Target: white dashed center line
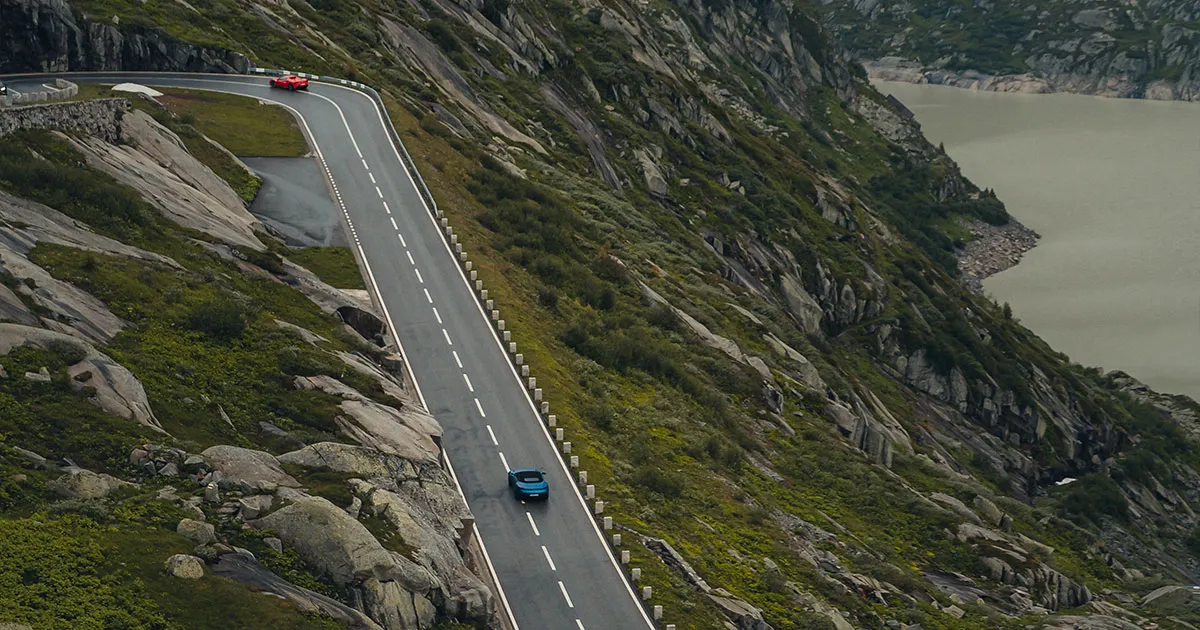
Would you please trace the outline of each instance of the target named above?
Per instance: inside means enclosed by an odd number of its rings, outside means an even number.
[[[397,225],[394,217],[389,217],[394,229],[398,230],[398,226]]]
[[[492,429],[491,425],[486,425],[486,427],[492,442],[493,442],[493,445],[498,446],[498,442]],[[479,399],[476,399],[477,404]]]
[[[433,301],[432,298],[428,291],[428,289],[423,290],[428,302],[432,305]]]
[[[463,369],[463,365],[456,351],[452,351],[452,354],[455,361],[459,369]]]
[[[368,174],[371,180],[372,184],[376,184],[377,183],[372,173],[368,171]]]
[[[469,379],[468,375],[464,373],[463,376],[465,382],[470,392],[473,393],[474,391],[473,387]]]
[[[550,555],[546,546],[542,545],[541,548],[548,563],[552,571],[556,571],[556,567]],[[532,517],[530,517],[530,521],[532,525]],[[561,580],[558,584],[562,585]],[[565,588],[564,590],[564,597],[565,595]]]
[[[383,199],[383,196],[381,191],[379,187],[377,185],[375,188],[380,199]]]
[[[574,608],[573,603],[562,581],[559,581],[558,584],[563,596],[566,601],[569,608]]]
[[[419,282],[419,283],[423,284],[424,282],[422,277],[419,271],[419,269],[415,268],[414,267],[414,271]]]
[[[511,470],[510,468],[503,452],[499,452],[499,456],[504,466],[506,471]]]
[[[586,630],[584,626],[581,621],[582,620],[576,619],[577,626],[579,630]]]
[[[442,331],[446,340],[448,345],[453,345],[450,337],[448,333],[444,327]]]
[[[407,256],[411,264],[415,266],[415,261],[411,253],[412,252],[406,251]]]
[[[366,168],[369,172],[369,167],[365,159],[362,159],[362,163],[364,167],[365,170]]]
[[[390,208],[387,203],[388,202],[384,201],[383,204],[385,211],[390,215],[391,213]]]
[[[478,398],[475,398],[474,400],[480,413],[481,417],[486,418],[486,415]],[[495,444],[495,437],[493,433],[492,438]],[[491,432],[490,424],[488,428],[490,434]]]
[[[399,239],[403,247],[407,247],[406,241],[405,240],[403,236],[403,234],[398,234]],[[390,214],[390,209],[389,212]]]
[[[540,537],[540,533],[532,516],[528,511],[526,514],[532,529],[535,535]]]
[[[433,307],[433,312],[437,321],[439,325],[443,323],[439,313],[438,312],[436,308],[437,307]]]

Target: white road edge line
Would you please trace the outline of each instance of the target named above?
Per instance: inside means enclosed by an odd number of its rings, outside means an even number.
[[[562,581],[557,581],[563,596],[566,601],[569,608],[574,608],[573,602],[572,602],[568,593],[565,586]]]
[[[578,501],[591,523],[593,531],[608,555],[610,562],[648,627],[652,629],[655,627],[624,574],[596,521],[592,517],[580,489],[572,484]],[[473,526],[475,536],[480,542],[480,547],[497,587],[508,618],[515,630],[519,628],[505,594],[496,571],[486,547],[483,542],[477,526]],[[540,415],[529,393],[525,388],[513,364],[509,362],[510,371],[521,389],[525,394],[525,398],[548,443],[557,452],[554,441],[545,425],[541,420]],[[437,227],[437,223],[416,182],[400,154],[395,141],[389,133],[388,136],[393,152],[425,208],[428,219]],[[330,103],[337,110],[357,154],[367,167],[359,146],[340,106],[330,98],[314,93],[305,93]],[[380,106],[365,92],[352,88],[329,83],[322,84],[334,88],[339,88],[356,94],[368,100],[376,111],[378,119],[385,133],[389,131]],[[277,104],[291,111],[302,123],[312,144],[324,165],[325,161],[306,121],[299,111],[281,102],[266,98],[256,97],[261,100]],[[361,245],[358,249],[368,276],[371,280],[386,318],[392,323]],[[477,308],[487,327],[491,330],[493,339],[503,354],[505,349],[496,331],[492,328],[486,314],[478,301],[474,300]],[[191,82],[224,83],[241,86],[253,85],[244,81],[232,81],[197,77],[187,79]],[[402,357],[414,381],[418,395],[427,410],[428,406],[416,382],[415,374],[408,362],[407,355],[403,353]],[[449,458],[443,450],[443,455],[461,496],[466,500]],[[471,286],[462,268],[455,262],[454,266],[458,268],[460,277],[469,291]],[[567,476],[572,477],[565,461],[559,456],[557,458],[561,468]],[[446,241],[442,238],[442,245],[453,260],[454,255]],[[559,581],[559,585],[569,606],[573,608],[563,584]],[[391,329],[399,347],[399,340],[394,324]],[[428,301],[432,304],[432,299],[426,288],[425,293]],[[402,244],[404,244],[403,235],[399,235]],[[331,184],[332,176],[327,174]],[[351,223],[348,215],[347,222]],[[123,73],[112,73],[119,75]]]
[[[527,510],[526,514],[532,529],[535,535],[536,536],[540,537],[540,532],[537,527],[535,522],[531,514]]]
[[[498,442],[492,428],[490,424],[485,426],[493,443],[493,445],[498,446]],[[477,404],[478,404],[478,399],[475,399]]]
[[[369,279],[397,345],[401,350],[402,359],[413,381],[414,387],[423,407],[428,410],[428,405],[417,381],[416,374],[408,360],[407,352],[403,352],[401,341],[398,336],[397,330],[379,291],[378,286],[361,245],[357,246],[365,271]],[[477,525],[473,524],[472,529],[496,587],[506,615],[514,630],[520,630],[490,555],[480,533]],[[336,188],[321,151],[303,115],[296,109],[279,101],[267,98],[255,97],[262,101],[271,102],[288,110],[299,120],[304,128],[309,141],[325,169],[329,183]],[[447,453],[443,450],[442,455],[459,494],[464,504],[468,503],[451,461]],[[330,99],[319,95],[313,94],[331,103],[337,109],[356,151],[361,159],[361,153],[351,130],[340,107]],[[211,83],[227,83],[242,86],[248,85],[248,82],[226,81],[211,79],[191,79],[195,81],[201,81]],[[359,91],[348,88],[343,88],[352,92],[357,93],[369,99],[366,95]],[[346,215],[347,222],[353,230],[353,225],[348,215]],[[406,246],[402,235],[399,235],[402,245]],[[393,150],[399,159],[398,152],[393,144]],[[376,110],[382,122],[382,116],[376,106]],[[399,161],[403,168],[403,160]],[[235,92],[225,92],[229,93],[240,94]]]
[[[482,405],[478,398],[474,398],[475,402],[481,416],[481,417],[486,418],[486,414],[483,409]],[[495,437],[492,433],[492,439],[495,444]],[[489,433],[491,433],[491,428],[489,424],[488,427]]]
[[[557,571],[556,567],[546,546],[542,544],[541,548],[547,561],[549,566],[552,571]],[[532,517],[530,517],[530,521],[532,525]],[[565,589],[564,591],[564,597],[565,595]]]
[[[463,376],[464,381],[465,381],[468,388],[471,393],[474,393],[474,389],[473,386],[470,381],[468,375],[464,373]]]
[[[622,570],[606,538],[588,506],[579,487],[575,484],[571,484],[579,504],[591,525],[594,533],[608,557],[612,567],[647,626],[653,630],[655,626]],[[440,233],[441,229],[436,220],[411,172],[401,156],[395,140],[388,131],[388,127],[381,108],[368,94],[348,87],[334,86],[358,94],[369,101],[375,109],[383,131],[387,133],[393,152],[413,187],[418,193],[418,197],[425,208],[427,218]],[[529,393],[511,360],[507,362],[514,379],[522,391],[535,420],[542,430],[545,438],[557,455],[557,447]],[[506,349],[479,301],[473,299],[479,313],[501,352],[507,360]],[[447,253],[451,257],[453,266],[458,269],[460,277],[467,289],[473,293],[473,289],[462,267],[445,239],[440,239]],[[562,457],[558,455],[557,459],[564,474],[569,478],[574,478]],[[509,615],[515,626],[515,622],[509,610]]]

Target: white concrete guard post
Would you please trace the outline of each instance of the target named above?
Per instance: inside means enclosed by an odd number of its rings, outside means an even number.
[[[524,358],[523,353],[519,353],[515,355],[515,361],[517,365],[522,365],[524,362]]]
[[[661,620],[663,613],[663,605],[655,605],[653,608],[653,616],[654,620]]]
[[[587,485],[585,490],[587,498],[590,500],[595,498],[595,485]],[[586,481],[586,474],[585,479]]]
[[[497,322],[497,326],[499,330],[504,331],[506,327],[505,320],[502,319]]]
[[[631,577],[634,582],[640,581],[642,569],[638,568],[632,568],[631,571]],[[630,553],[630,552],[626,550],[622,552],[623,558]],[[628,559],[624,561],[628,564]]]
[[[560,427],[556,429],[556,441],[563,441],[565,437],[565,433],[564,429]]]
[[[516,342],[509,341],[509,350],[510,354],[516,354],[517,346]],[[506,342],[510,338],[507,330],[505,336]]]
[[[572,443],[569,441],[565,441],[563,444],[563,454],[570,454],[572,449]]]
[[[570,467],[573,469],[577,469],[579,466],[579,456],[575,455],[572,455],[570,461]]]
[[[606,515],[603,519],[603,526],[606,531],[613,529],[613,522],[612,517]]]
[[[615,548],[621,546],[622,540],[622,535],[619,533],[613,534],[612,539],[612,543]]]
[[[649,600],[652,596],[652,586],[644,586],[642,590],[642,600]]]
[[[521,365],[521,373],[522,377],[528,377],[529,375],[529,366],[524,364],[520,364],[520,362],[517,363]]]
[[[506,342],[511,342],[511,331],[503,331],[503,340]],[[515,341],[511,346],[513,349],[509,352],[515,352]]]
[[[580,470],[579,473],[579,483],[586,486],[587,484],[588,474],[586,470]]]
[[[481,289],[480,292],[480,299],[485,300],[483,301],[488,301],[488,290],[486,289]]]
[[[540,402],[542,398],[542,388],[534,388],[534,398],[535,402]]]
[[[557,418],[555,414],[550,414],[547,419],[550,427],[557,427]]]
[[[595,501],[595,514],[599,515],[604,512],[605,505],[604,501]]]
[[[630,564],[630,550],[622,550],[620,560],[622,564]],[[640,569],[634,569],[635,575],[636,576],[640,576]],[[635,580],[638,578],[635,576]]]

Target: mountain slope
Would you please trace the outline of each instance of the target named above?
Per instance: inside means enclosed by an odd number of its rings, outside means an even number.
[[[1031,3],[996,2],[966,3],[943,0],[907,0],[899,2],[850,0],[827,0],[821,4],[825,23],[848,50],[865,62],[873,75],[884,79],[951,84],[1000,91],[1063,91],[1119,97],[1194,100],[1200,97],[1200,36],[1197,10],[1190,2],[1174,1],[1131,3],[1086,0]]]
[[[806,6],[773,0],[516,2],[511,0],[253,4],[227,1],[191,5],[110,1],[72,4],[76,16],[55,8],[53,19],[85,31],[153,28],[185,42],[235,50],[256,63],[351,76],[381,87],[402,136],[484,279],[615,520],[670,623],[699,628],[883,627],[888,620],[930,628],[1069,627],[1083,614],[1121,628],[1121,617],[1188,618],[1186,589],[1142,607],[1140,597],[1159,585],[1192,582],[1198,566],[1190,543],[1200,485],[1192,442],[1195,404],[1152,394],[1126,378],[1077,367],[1036,338],[1004,309],[963,288],[955,259],[973,224],[1008,222],[1000,200],[978,189],[849,63]],[[53,42],[19,68],[72,56]],[[19,19],[3,24],[22,33],[44,28]]]

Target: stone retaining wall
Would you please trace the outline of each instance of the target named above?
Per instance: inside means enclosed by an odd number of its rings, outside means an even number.
[[[22,130],[33,129],[49,129],[80,132],[100,138],[111,143],[118,142],[120,135],[122,117],[129,107],[128,100],[120,98],[105,99],[13,107],[0,109],[0,137]]]

